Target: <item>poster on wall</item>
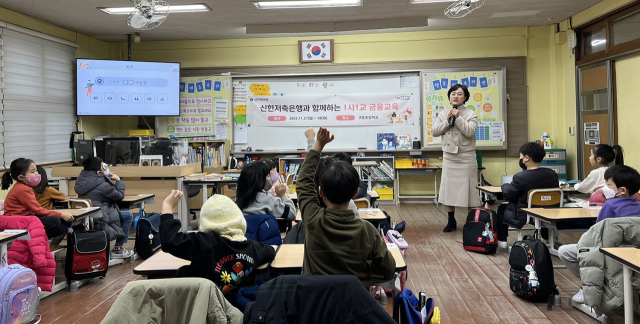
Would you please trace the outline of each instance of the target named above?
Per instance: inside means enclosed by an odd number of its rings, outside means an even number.
[[[424,88],[423,93],[424,124],[425,130],[425,143],[428,145],[441,144],[441,137],[434,137],[432,133],[433,124],[439,114],[444,112],[451,106],[448,97],[448,89],[457,84],[465,85],[471,94],[464,108],[472,110],[478,115],[478,128],[476,132],[476,141],[479,146],[495,145],[506,141],[504,124],[505,116],[502,116],[503,93],[503,71],[483,71],[481,72],[463,72],[439,73],[423,72],[422,75]]]
[[[270,127],[349,126],[414,124],[414,115],[412,110],[413,100],[413,94],[408,94],[328,95],[284,96],[250,96],[246,103],[247,110],[252,116],[251,127]]]
[[[213,137],[216,139],[226,139],[228,133],[228,129],[224,132],[220,125],[221,122],[226,122],[227,117],[228,103],[231,98],[231,91],[229,83],[229,77],[192,77],[192,78],[180,78],[180,116],[161,118],[161,122],[158,128],[167,135],[195,137]]]

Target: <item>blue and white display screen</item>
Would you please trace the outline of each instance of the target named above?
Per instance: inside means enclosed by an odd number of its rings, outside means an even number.
[[[124,61],[77,59],[77,115],[82,116],[118,115],[131,116],[176,116],[180,115],[179,106],[179,93],[180,63],[167,63]]]

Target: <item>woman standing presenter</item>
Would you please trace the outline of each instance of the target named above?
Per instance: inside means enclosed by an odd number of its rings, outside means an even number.
[[[451,87],[448,91],[448,97],[450,101],[451,107],[438,115],[432,127],[432,132],[434,137],[442,136],[443,164],[440,189],[438,197],[438,202],[446,206],[448,214],[448,223],[442,232],[449,232],[456,229],[455,207],[466,207],[470,210],[481,205],[477,188],[477,179],[476,140],[475,134],[477,127],[477,114],[464,106],[470,95],[466,86],[458,84]]]

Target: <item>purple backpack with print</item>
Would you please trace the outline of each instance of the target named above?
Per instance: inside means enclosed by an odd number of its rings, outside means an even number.
[[[31,321],[35,318],[37,307],[39,303],[39,289],[37,285],[37,279],[34,271],[17,264],[13,264],[0,268],[0,296],[4,296],[0,305],[0,324],[18,324],[27,323]]]

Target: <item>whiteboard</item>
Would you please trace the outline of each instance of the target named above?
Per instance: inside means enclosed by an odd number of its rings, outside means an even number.
[[[445,70],[426,70],[421,72],[421,77],[423,96],[423,127],[423,147],[437,150],[441,149],[441,137],[431,137],[431,127],[438,114],[447,110],[450,106],[447,96],[448,89],[455,84],[463,84],[467,86],[471,96],[465,105],[469,109],[475,111],[478,116],[478,128],[476,132],[476,148],[481,149],[506,150],[507,146],[507,111],[506,88],[506,68],[500,68]]]
[[[335,135],[335,140],[326,147],[328,151],[338,151],[377,150],[377,133],[409,134],[413,138],[422,138],[420,105],[421,99],[420,82],[400,82],[408,77],[420,77],[419,71],[407,72],[347,74],[337,75],[307,75],[268,77],[259,77],[253,76],[232,78],[235,86],[241,82],[245,89],[252,84],[267,84],[269,95],[274,96],[335,95],[343,94],[348,95],[387,94],[401,95],[411,93],[412,97],[411,107],[414,114],[412,124],[405,124],[354,126],[332,126],[327,128]],[[309,127],[262,127],[252,126],[252,114],[247,110],[246,115],[247,132],[246,143],[239,143],[234,140],[234,152],[239,152],[250,146],[254,151],[259,150],[266,152],[288,152],[306,149],[307,143],[304,131]],[[234,122],[242,123],[245,119],[238,119],[236,106],[244,99],[237,94],[245,95],[234,87]],[[252,93],[250,91],[246,93],[246,100],[251,98]],[[243,138],[236,135],[234,130],[234,139]]]

